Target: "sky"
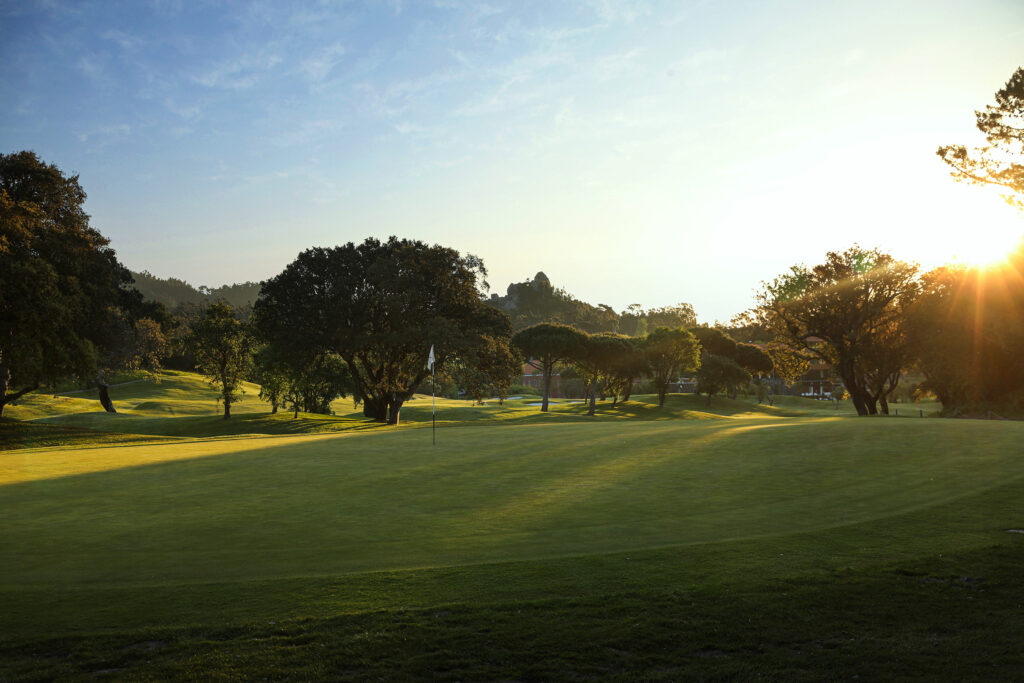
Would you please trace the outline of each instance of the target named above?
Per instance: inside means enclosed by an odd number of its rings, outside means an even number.
[[[723,321],[752,306],[760,285],[799,263],[811,265],[854,244],[879,248],[926,268],[952,261],[972,262],[995,258],[1024,236],[1024,217],[991,190],[956,183],[934,152],[940,144],[980,144],[973,117],[1024,61],[1024,2],[1017,0],[670,2],[631,0],[308,2],[245,2],[4,0],[0,10],[0,153],[30,149],[68,173],[79,174],[93,226],[106,235],[127,267],[208,286],[273,277],[306,248],[395,235],[441,244],[483,257],[493,293],[541,272],[579,299],[616,308],[692,303],[701,322]]]

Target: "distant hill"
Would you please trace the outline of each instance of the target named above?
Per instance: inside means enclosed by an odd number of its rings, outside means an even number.
[[[182,280],[175,278],[159,278],[144,270],[140,272],[132,272],[136,287],[146,299],[160,302],[172,310],[191,305],[200,305],[217,300],[223,300],[237,308],[249,307],[255,302],[261,287],[260,282],[248,282],[225,285],[214,288],[203,286],[197,288]]]

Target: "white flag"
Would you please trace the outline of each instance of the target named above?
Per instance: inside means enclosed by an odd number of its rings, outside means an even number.
[[[433,372],[435,360],[434,348],[433,344],[430,348],[429,354],[427,362],[427,368]]]

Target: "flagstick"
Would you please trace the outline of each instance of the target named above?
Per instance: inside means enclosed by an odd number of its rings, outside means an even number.
[[[436,420],[435,397],[436,388],[435,379],[435,373],[433,365],[431,366],[432,378],[432,445],[436,445]]]

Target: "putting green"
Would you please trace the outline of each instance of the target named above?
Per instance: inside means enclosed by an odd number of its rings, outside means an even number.
[[[991,490],[1024,477],[1024,424],[925,420],[773,419],[715,421],[615,422],[474,426],[443,430],[435,448],[425,430],[277,437],[206,439],[172,443],[46,451],[16,451],[0,455],[0,548],[16,548],[0,567],[0,587],[236,581],[497,562],[759,538],[833,528],[906,515]],[[987,531],[1012,522],[1001,507],[974,514],[968,530]],[[962,531],[952,519],[949,533]]]

